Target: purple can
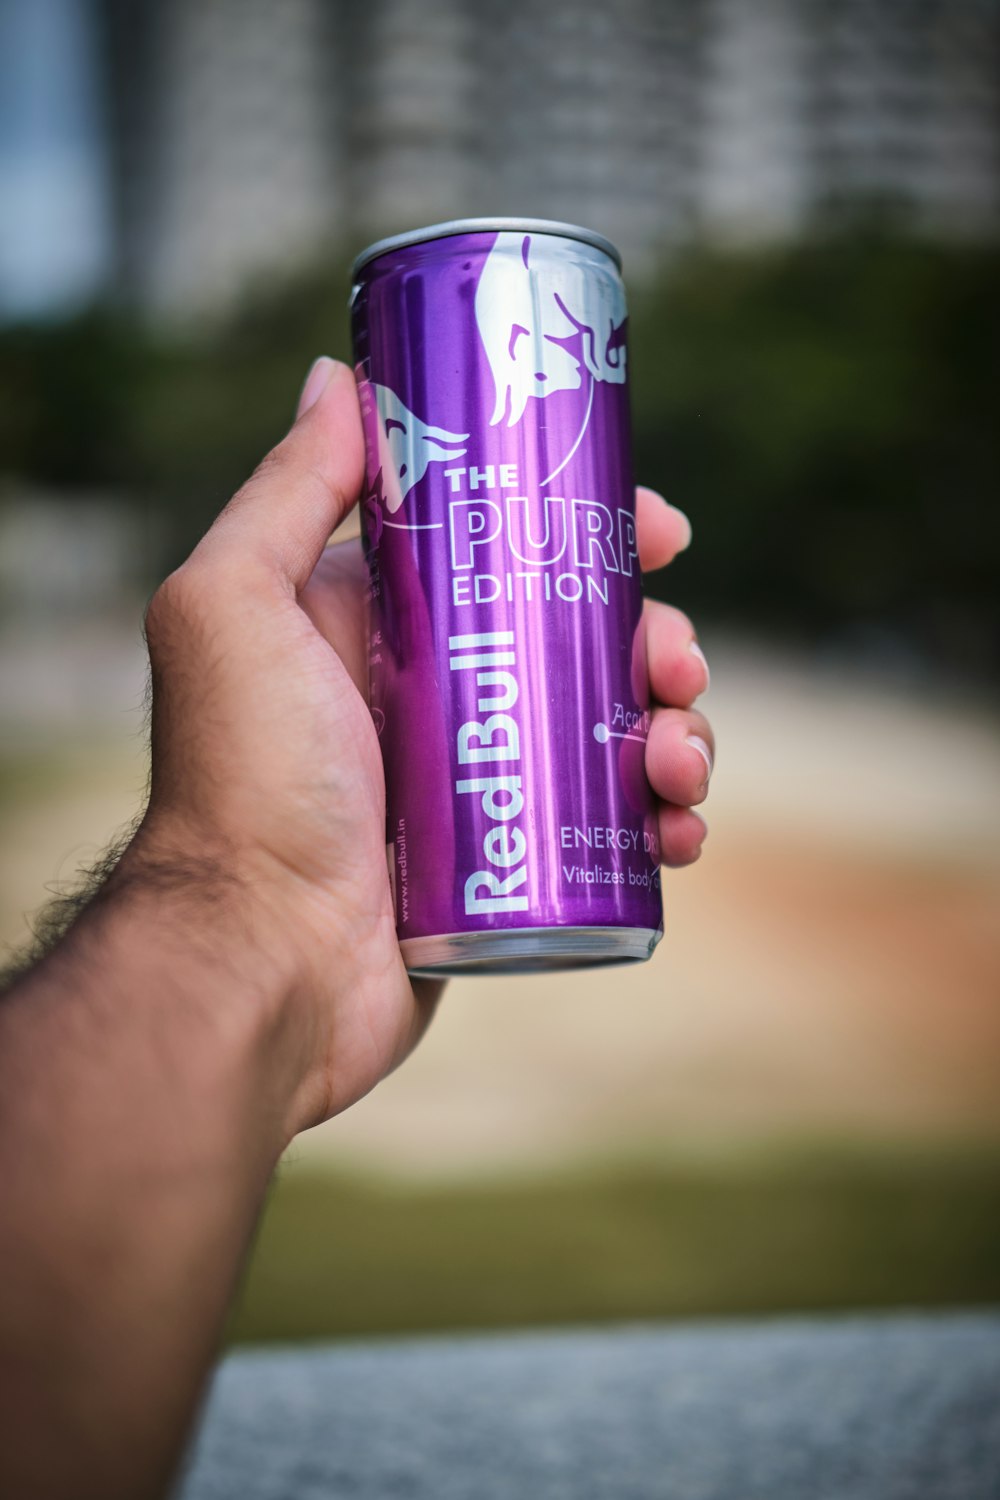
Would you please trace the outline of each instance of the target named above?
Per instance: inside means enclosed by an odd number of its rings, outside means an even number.
[[[649,710],[629,428],[625,299],[618,252],[606,239],[585,229],[544,221],[499,219],[451,222],[378,242],[355,261],[351,325],[368,454],[363,526],[371,583],[370,679],[372,712],[382,746],[387,796],[386,849],[402,954],[410,973],[526,972],[645,960],[663,933],[655,807],[643,768]]]

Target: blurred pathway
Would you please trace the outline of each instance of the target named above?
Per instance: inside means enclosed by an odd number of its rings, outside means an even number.
[[[561,1156],[700,1149],[805,1134],[926,1138],[1000,1131],[1000,942],[1000,728],[990,718],[849,684],[725,640],[708,644],[714,684],[706,702],[721,748],[707,810],[711,833],[698,866],[665,876],[666,936],[651,963],[640,968],[553,977],[455,982],[447,992],[431,1034],[413,1059],[350,1114],[302,1139],[295,1149],[418,1171],[544,1165]]]
[[[711,834],[699,866],[666,879],[667,935],[654,960],[644,968],[534,979],[464,981],[451,985],[431,1034],[414,1059],[347,1115],[300,1140],[293,1154],[425,1172],[536,1166],[567,1156],[704,1148],[806,1134],[928,1138],[987,1133],[1000,1138],[1000,954],[995,936],[1000,895],[1000,730],[987,716],[854,686],[722,639],[708,644],[714,677],[707,707],[719,731],[720,755],[709,806]],[[43,717],[45,752],[28,751],[30,723],[6,725],[0,870],[0,939],[15,941],[45,885],[89,860],[136,807],[145,776],[140,739],[141,660],[132,641],[110,656],[103,734],[96,739],[92,714],[81,718],[82,747],[67,741],[75,717],[60,710]]]

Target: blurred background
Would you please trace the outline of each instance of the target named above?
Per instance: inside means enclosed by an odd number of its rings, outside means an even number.
[[[970,1303],[1000,1299],[1000,780],[998,562],[1000,298],[1000,5],[989,0],[579,0],[545,5],[509,0],[0,0],[0,941],[16,952],[47,893],[71,883],[140,807],[145,779],[143,601],[291,419],[299,384],[316,352],[347,356],[348,265],[370,238],[449,217],[507,213],[566,218],[604,231],[626,254],[638,473],[690,512],[697,545],[651,587],[695,615],[714,674],[707,705],[721,743],[703,861],[666,879],[667,938],[644,969],[451,985],[433,1032],[413,1060],[347,1116],[300,1139],[280,1172],[231,1332],[238,1339],[821,1308]]]

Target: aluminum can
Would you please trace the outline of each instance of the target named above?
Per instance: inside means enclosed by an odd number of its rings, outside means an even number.
[[[618,253],[603,236],[546,220],[455,221],[381,241],[359,255],[353,271],[352,333],[368,456],[362,527],[370,575],[370,688],[386,779],[386,850],[402,955],[411,973],[528,972],[644,960],[662,935],[662,913],[655,809],[643,767],[649,712],[629,426],[625,299]]]

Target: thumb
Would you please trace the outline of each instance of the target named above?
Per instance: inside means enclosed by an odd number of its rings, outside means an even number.
[[[297,591],[306,585],[331,534],[360,496],[364,473],[364,440],[355,379],[348,365],[323,357],[312,366],[300,399],[298,419],[286,437],[267,455],[253,475],[226,506],[196,550],[214,554],[224,549],[232,560],[235,553],[268,565]]]

